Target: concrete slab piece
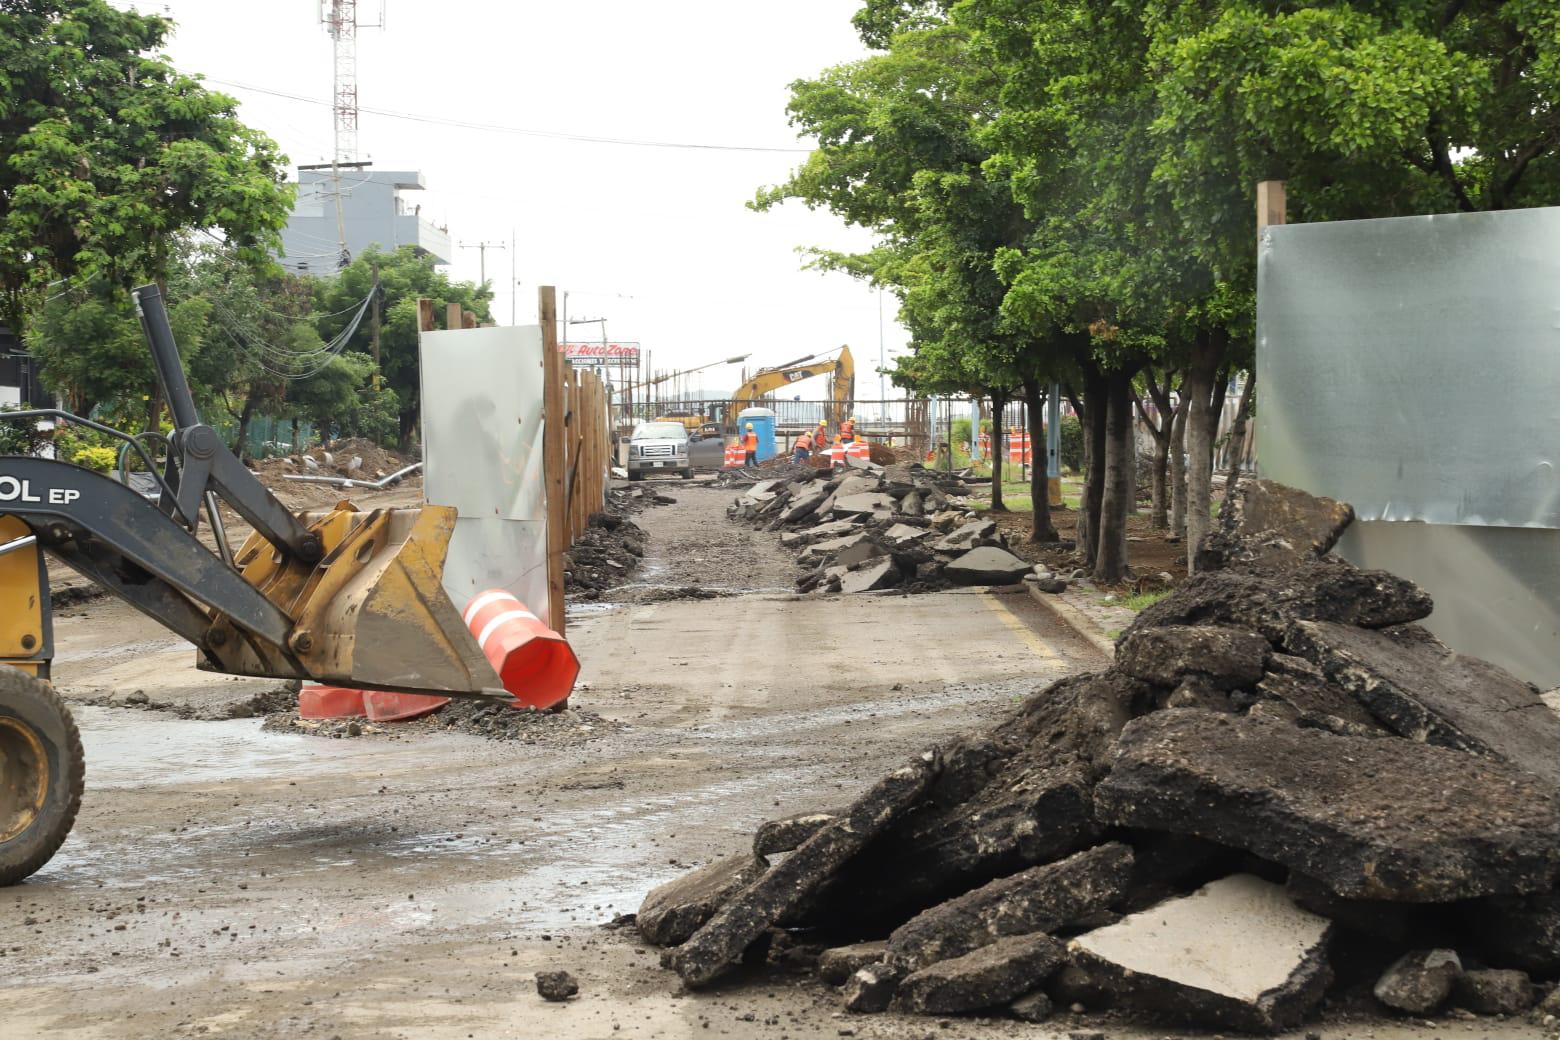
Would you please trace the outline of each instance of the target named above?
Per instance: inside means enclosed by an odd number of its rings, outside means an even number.
[[[971,548],[983,540],[994,536],[996,532],[996,523],[990,520],[975,520],[951,530],[947,535],[932,546],[936,550],[945,552]],[[938,518],[933,517],[935,525]]]
[[[1031,570],[1030,564],[1009,552],[992,546],[984,546],[969,551],[950,561],[945,570],[947,577],[958,584],[970,586],[1011,585],[1020,583]]]
[[[1078,964],[1107,983],[1123,1004],[1172,1016],[1189,1024],[1269,1032],[1295,1027],[1319,1003],[1332,976],[1324,958],[1331,923],[1296,906],[1281,886],[1250,875],[1233,875],[1072,940],[1069,948]]]
[[[685,941],[710,919],[729,898],[761,877],[767,866],[766,860],[752,855],[738,855],[717,861],[653,890],[646,896],[636,916],[636,928],[647,941],[660,946],[674,946]]]
[[[895,503],[890,495],[874,492],[847,495],[836,495],[831,510],[834,515],[848,515],[871,514],[880,512],[891,513]]]
[[[899,574],[892,558],[884,557],[880,562],[866,566],[848,573],[841,578],[841,592],[847,594],[868,592],[891,587],[899,581]]]
[[[886,941],[878,940],[825,950],[820,956],[818,964],[818,973],[825,981],[835,985],[842,985],[858,971],[883,960],[886,955]]]
[[[907,524],[895,524],[882,534],[883,539],[893,545],[903,545],[924,538],[930,533],[930,529],[917,527]]]
[[[866,537],[865,531],[816,542],[804,549],[798,558],[800,563],[809,566],[815,565],[863,541]]]

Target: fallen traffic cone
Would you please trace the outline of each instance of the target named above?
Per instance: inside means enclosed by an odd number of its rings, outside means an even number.
[[[300,718],[316,720],[360,718],[365,716],[364,691],[355,689],[315,684],[306,684],[301,688],[298,700]]]
[[[489,662],[500,676],[504,689],[516,696],[515,707],[548,708],[568,698],[580,670],[578,659],[565,639],[546,625],[520,601],[506,590],[490,590],[475,597],[466,608],[464,618]]]
[[[450,702],[450,698],[441,696],[380,691],[362,691],[362,698],[368,720],[374,722],[404,721],[421,717],[438,710]]]

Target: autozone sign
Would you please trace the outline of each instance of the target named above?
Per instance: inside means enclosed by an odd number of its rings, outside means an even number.
[[[571,365],[583,367],[597,366],[634,367],[640,363],[640,344],[636,342],[570,342],[560,345],[566,360]]]

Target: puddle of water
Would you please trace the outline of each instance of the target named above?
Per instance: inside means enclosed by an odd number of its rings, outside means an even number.
[[[262,720],[197,721],[174,719],[165,715],[83,706],[72,709],[81,732],[86,759],[88,786],[99,789],[176,785],[270,776],[316,767],[323,762],[338,762],[375,754],[375,747],[300,735],[261,733]]]

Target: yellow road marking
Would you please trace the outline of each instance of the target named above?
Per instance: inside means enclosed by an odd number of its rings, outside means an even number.
[[[986,592],[981,594],[981,598],[1003,623],[1012,630],[1040,657],[1054,660],[1059,655],[1043,641],[995,595]]]

